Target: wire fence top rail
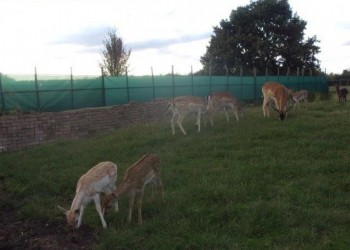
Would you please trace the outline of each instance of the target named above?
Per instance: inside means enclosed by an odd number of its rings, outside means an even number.
[[[311,92],[328,93],[328,85],[325,76],[255,76],[234,76],[230,75],[220,76],[175,75],[145,76],[106,76],[75,76],[71,75],[63,76],[43,76],[35,74],[34,76],[22,75],[6,75],[0,74],[0,111],[9,111],[17,109],[28,112],[33,111],[61,111],[82,108],[108,106],[124,104],[134,101],[143,102],[150,101],[154,99],[167,98],[183,95],[189,95],[206,96],[209,92],[218,91],[227,91],[232,93],[241,101],[256,101],[261,99],[261,86],[268,81],[275,81],[280,82],[289,88],[296,90],[304,89]]]

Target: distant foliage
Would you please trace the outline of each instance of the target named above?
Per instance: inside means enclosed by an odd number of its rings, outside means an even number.
[[[265,73],[266,68],[271,73],[277,73],[278,68],[285,71],[289,68],[294,71],[298,68],[315,71],[319,70],[319,61],[315,56],[320,52],[320,48],[315,45],[318,41],[315,35],[310,38],[304,39],[304,32],[307,23],[296,14],[293,14],[290,6],[287,0],[260,0],[252,2],[248,5],[244,7],[239,7],[231,12],[229,19],[222,20],[219,26],[214,27],[214,33],[211,38],[210,43],[205,54],[200,58],[203,65],[202,73],[208,72],[210,67],[212,75],[223,74],[228,70],[243,67],[243,70],[251,70],[255,67],[258,74]]]
[[[122,38],[118,37],[115,29],[109,29],[107,36],[103,42],[105,48],[101,52],[103,58],[100,64],[101,69],[102,68],[105,75],[115,76],[119,76],[125,74],[128,66],[127,63],[131,53],[131,49],[127,49],[124,45]]]

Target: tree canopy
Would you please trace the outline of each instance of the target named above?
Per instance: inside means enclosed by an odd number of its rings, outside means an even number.
[[[219,26],[214,27],[213,34],[206,52],[201,58],[201,62],[203,66],[202,73],[208,72],[210,65],[212,74],[224,74],[227,69],[239,68],[242,67],[244,71],[250,71],[255,67],[258,73],[265,73],[266,68],[270,73],[277,73],[279,67],[287,72],[287,68],[293,70],[304,68],[308,70],[319,70],[319,61],[315,56],[320,52],[320,48],[316,44],[318,41],[316,35],[310,38],[304,39],[304,32],[307,23],[296,14],[293,13],[287,0],[257,0],[244,7],[239,7],[231,12],[228,20],[222,20]]]
[[[99,65],[103,68],[103,73],[107,75],[116,76],[123,75],[126,71],[128,66],[127,62],[131,53],[131,49],[127,50],[122,39],[122,38],[117,36],[116,29],[109,29],[107,36],[103,42],[105,48],[101,52],[103,58],[103,62]]]

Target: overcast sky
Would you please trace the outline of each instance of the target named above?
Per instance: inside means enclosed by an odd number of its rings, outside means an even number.
[[[232,10],[249,4],[251,0],[100,0],[96,1],[86,0],[0,0],[0,72],[4,74],[12,74],[17,73],[24,74],[33,73],[35,66],[39,74],[69,74],[71,66],[75,75],[93,75],[100,74],[99,63],[102,59],[100,52],[103,47],[103,41],[109,28],[116,28],[118,36],[122,37],[127,47],[132,49],[129,72],[134,75],[150,75],[152,66],[155,74],[165,74],[170,73],[172,64],[176,73],[185,74],[189,73],[193,65],[193,71],[201,70],[200,58],[205,52],[214,26],[219,25],[220,20],[228,18]],[[307,22],[306,38],[316,35],[320,42],[321,52],[317,57],[321,62],[321,68],[329,73],[341,73],[345,69],[350,68],[350,19],[348,13],[350,5],[350,0],[289,0],[292,10]]]

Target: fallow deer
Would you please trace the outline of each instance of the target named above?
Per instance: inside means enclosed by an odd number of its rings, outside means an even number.
[[[263,111],[264,117],[269,117],[270,116],[269,109],[270,102],[272,101],[274,102],[276,107],[272,106],[273,108],[279,115],[280,120],[283,121],[285,118],[292,105],[291,104],[288,108],[286,107],[288,98],[289,98],[289,90],[283,85],[279,83],[275,82],[266,82],[262,87],[262,91],[264,99],[263,102]]]
[[[172,110],[173,114],[173,116],[171,120],[172,132],[174,136],[175,134],[175,120],[176,118],[176,122],[184,135],[186,135],[187,134],[185,130],[182,125],[182,122],[188,113],[196,113],[197,115],[196,125],[198,126],[198,132],[200,132],[201,124],[200,125],[201,119],[201,114],[206,112],[208,110],[208,106],[205,102],[204,98],[196,96],[180,96],[174,98],[169,105],[169,109],[167,110]]]
[[[298,110],[300,109],[299,105],[300,101],[304,101],[306,108],[308,104],[308,91],[306,90],[301,90],[297,92],[295,92],[292,90],[290,90],[290,93],[295,103],[294,102],[294,106],[293,111],[297,105],[298,106]]]
[[[225,113],[227,121],[228,123],[229,121],[229,117],[226,109],[229,108],[234,112],[237,120],[239,123],[239,116],[243,117],[243,108],[241,104],[238,101],[235,96],[228,92],[213,92],[215,93],[210,93],[207,98],[208,100],[208,105],[209,107],[208,114],[212,127],[213,125],[213,115],[217,113],[223,109]]]
[[[337,84],[336,83],[335,88],[337,92],[338,98],[339,103],[342,104],[346,104],[346,98],[348,94],[348,92],[347,88],[340,88],[340,86],[341,85]]]
[[[57,207],[66,215],[68,224],[75,227],[77,229],[79,228],[82,222],[83,215],[86,205],[93,200],[95,204],[96,209],[100,217],[103,227],[106,228],[107,226],[101,208],[101,194],[108,194],[112,193],[115,189],[115,184],[117,177],[117,165],[111,162],[106,161],[98,164],[92,168],[80,178],[77,184],[76,189],[76,194],[71,205],[70,210],[67,210],[60,206]],[[116,201],[115,206],[115,210],[118,211],[118,204]]]
[[[138,211],[138,224],[141,225],[142,223],[142,202],[144,193],[144,189],[147,184],[153,184],[152,195],[152,200],[154,200],[154,189],[156,186],[161,193],[164,202],[164,195],[163,186],[160,175],[160,166],[159,168],[160,159],[158,155],[154,154],[146,154],[135,163],[126,170],[124,177],[122,181],[117,187],[115,191],[111,194],[105,196],[103,200],[103,210],[110,208],[113,203],[125,195],[129,196],[128,213],[127,222],[130,223],[131,221],[134,200],[136,196],[136,203]]]

